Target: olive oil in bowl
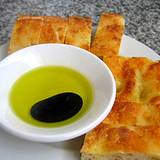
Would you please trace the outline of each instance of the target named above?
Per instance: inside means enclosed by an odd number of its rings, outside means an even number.
[[[83,75],[76,71],[72,69],[66,67],[58,66],[47,66],[43,67],[36,68],[26,73],[19,78],[13,85],[10,92],[9,99],[12,109],[16,115],[18,117],[25,122],[35,126],[42,127],[57,127],[67,125],[72,123],[81,118],[89,109],[93,100],[93,89],[89,81]],[[64,93],[72,93],[72,98],[74,94],[79,96],[82,100],[82,106],[75,113],[77,114],[71,114],[71,117],[67,116],[62,116],[68,118],[62,118],[62,120],[55,121],[51,121],[47,122],[39,120],[33,117],[31,113],[32,107],[36,104],[41,104],[37,102],[42,102],[46,100],[45,102],[50,99],[56,95],[62,94]],[[59,115],[63,115],[63,113],[59,113],[60,108],[58,111]],[[65,113],[70,113],[75,111],[70,111]],[[43,116],[45,114],[40,114]],[[43,117],[39,119],[44,119]],[[54,109],[51,110],[54,112]]]

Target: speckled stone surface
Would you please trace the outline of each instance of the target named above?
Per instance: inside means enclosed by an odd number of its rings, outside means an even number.
[[[160,54],[160,0],[0,0],[0,44],[5,43],[9,38],[13,24],[18,14],[22,14],[43,15],[53,15],[64,16],[73,15],[92,16],[95,25],[97,24],[99,16],[103,11],[120,13],[124,15],[126,20],[126,27],[125,34],[126,34],[142,42]]]

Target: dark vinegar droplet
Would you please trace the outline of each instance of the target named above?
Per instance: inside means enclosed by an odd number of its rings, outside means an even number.
[[[65,120],[73,116],[80,111],[81,108],[83,104],[83,101],[81,97],[77,94],[69,92],[65,92],[65,93],[58,94],[49,98],[43,100],[38,102],[32,106],[31,111],[30,111],[33,118],[39,121],[44,122],[57,122]]]

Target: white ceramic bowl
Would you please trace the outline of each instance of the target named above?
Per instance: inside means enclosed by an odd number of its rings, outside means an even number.
[[[79,136],[87,132],[97,126],[107,115],[110,111],[115,100],[116,90],[115,81],[111,72],[109,69],[101,60],[91,53],[85,50],[73,46],[61,44],[43,44],[29,47],[22,49],[7,57],[2,61],[0,63],[0,123],[2,127],[10,133],[22,138],[34,141],[45,142],[54,142],[66,140]],[[13,84],[21,75],[30,70],[36,67],[43,66],[47,65],[59,65],[69,67],[74,69],[86,76],[92,85],[94,92],[94,98],[93,103],[89,110],[83,117],[71,124],[62,127],[52,128],[40,128],[26,123],[20,120],[12,111],[8,101],[9,93],[10,89]]]

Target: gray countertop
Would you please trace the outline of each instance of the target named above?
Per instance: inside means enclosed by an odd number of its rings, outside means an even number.
[[[0,44],[6,43],[9,38],[13,24],[18,14],[22,14],[43,15],[55,15],[62,16],[75,15],[88,16],[92,16],[94,24],[95,26],[98,22],[99,15],[104,11],[120,13],[124,15],[126,22],[126,27],[125,34],[138,40],[145,44],[160,54],[160,0],[0,0]]]

